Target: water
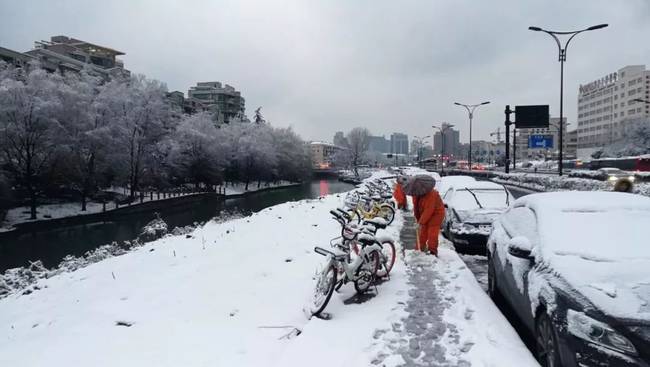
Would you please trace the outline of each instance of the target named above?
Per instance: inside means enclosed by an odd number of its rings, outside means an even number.
[[[155,216],[151,213],[132,214],[109,221],[44,229],[28,233],[8,234],[0,234],[0,273],[10,268],[27,265],[31,261],[42,260],[46,267],[56,267],[66,255],[81,256],[86,252],[113,241],[119,242],[136,238],[142,229]],[[202,200],[199,204],[194,203],[157,210],[170,228],[191,225],[196,222],[204,222],[219,216],[224,211],[238,211],[246,215],[280,203],[318,197],[324,195],[343,192],[351,190],[354,186],[332,179],[314,180],[307,184],[257,193],[244,197],[225,200],[211,199]]]

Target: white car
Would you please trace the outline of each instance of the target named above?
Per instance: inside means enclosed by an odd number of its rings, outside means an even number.
[[[511,193],[503,186],[489,181],[466,181],[462,183],[457,183],[446,191],[442,197],[446,207],[445,216],[442,229],[445,236],[454,243],[456,250],[460,252],[484,253],[487,239],[492,229],[492,222],[515,200]]]

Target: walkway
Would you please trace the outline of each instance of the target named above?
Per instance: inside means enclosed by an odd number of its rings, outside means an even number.
[[[472,275],[447,241],[441,238],[440,258],[413,251],[406,252],[408,283],[410,287],[408,300],[403,304],[403,316],[399,322],[393,322],[390,328],[377,330],[374,335],[373,350],[377,351],[372,363],[378,366],[440,366],[535,365],[534,361],[515,333],[478,285]],[[415,223],[412,213],[403,211],[404,225],[400,234],[400,243],[408,250],[415,249]]]

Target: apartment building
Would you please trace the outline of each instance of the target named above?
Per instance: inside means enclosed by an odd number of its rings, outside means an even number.
[[[401,133],[393,133],[390,137],[390,153],[408,155],[409,153],[408,135]]]
[[[635,101],[635,99],[650,100],[650,70],[647,70],[645,65],[630,65],[622,68],[615,72],[584,85],[580,85],[578,96],[577,157],[586,160],[596,151],[621,139],[629,129],[641,120],[650,118],[650,105]]]
[[[219,82],[198,82],[196,86],[191,87],[188,93],[188,98],[201,101],[210,111],[214,113],[217,123],[228,123],[237,118],[245,119],[245,100],[235,88],[227,84],[223,85]]]
[[[39,60],[44,68],[50,71],[71,72],[78,72],[85,69],[89,71],[106,77],[117,76],[126,76],[130,75],[130,71],[126,70],[122,61],[116,57],[126,54],[108,47],[107,47],[65,36],[60,35],[51,37],[50,41],[36,41],[34,49],[26,52],[25,54]]]

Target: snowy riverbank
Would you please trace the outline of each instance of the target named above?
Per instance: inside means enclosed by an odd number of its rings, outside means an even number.
[[[27,295],[12,294],[0,302],[0,365],[41,366],[93,365],[100,366],[366,366],[379,359],[390,362],[386,355],[399,352],[391,347],[409,340],[391,327],[407,317],[406,305],[413,300],[411,278],[418,267],[410,269],[399,258],[389,280],[377,287],[378,293],[369,299],[356,297],[352,285],[347,285],[334,295],[327,310],[332,316],[332,320],[308,319],[302,310],[313,289],[312,277],[325,259],[312,251],[315,245],[325,246],[340,233],[340,225],[329,219],[328,210],[341,204],[344,198],[331,195],[324,198],[287,203],[268,208],[250,216],[221,223],[209,222],[188,235],[167,237],[145,245],[123,255],[109,258],[72,272],[66,272],[38,282],[39,289]],[[459,301],[441,315],[446,327],[452,326],[474,365],[493,365],[495,360],[513,360],[523,367],[531,359],[516,334],[500,316],[457,255],[451,249],[444,249],[438,264],[421,264],[417,266],[433,268],[439,279],[424,286],[446,290]],[[385,234],[397,239],[403,217],[399,215]],[[442,353],[453,353],[461,349],[450,349]]]
[[[86,211],[81,211],[81,204],[77,202],[38,205],[37,210],[37,220],[30,219],[30,208],[27,206],[18,207],[8,210],[4,221],[0,222],[0,232],[4,232],[14,230],[16,225],[22,223],[44,221],[63,218],[101,213],[104,211],[104,204],[97,202],[88,201]],[[250,193],[299,185],[299,183],[284,181],[280,181],[276,183],[264,183],[258,188],[256,183],[250,184],[248,190],[245,189],[245,184],[241,183],[230,184],[224,187],[220,187],[220,192],[225,192],[225,198],[231,198],[240,197]],[[160,198],[155,194],[152,196],[148,194],[143,196],[142,203],[158,202],[166,200],[170,200],[193,195],[199,195],[202,193],[179,193],[178,196],[164,198]],[[115,209],[115,203],[107,203],[105,208],[108,214]],[[134,207],[140,204],[139,197],[132,205],[124,204],[119,208],[130,207]]]

